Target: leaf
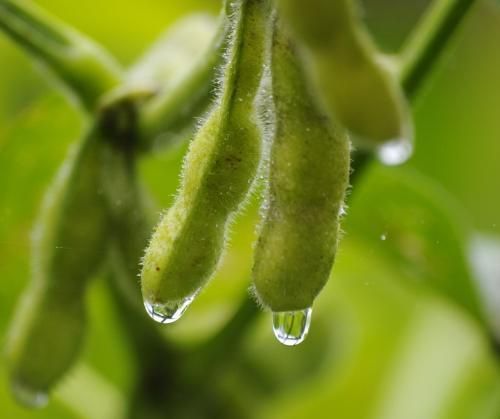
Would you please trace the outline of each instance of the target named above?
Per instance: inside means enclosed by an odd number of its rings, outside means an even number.
[[[484,306],[484,310],[489,324],[496,338],[496,342],[500,342],[500,240],[494,236],[488,236],[477,234],[473,238],[470,244],[469,255],[471,265],[475,274],[474,278],[478,287]]]
[[[500,413],[500,374],[487,337],[476,322],[454,306],[428,293],[421,293],[410,284],[408,277],[383,254],[371,251],[371,245],[352,237],[345,241],[332,276],[333,286],[328,286],[315,307],[310,335],[306,342],[292,350],[280,346],[269,338],[270,319],[263,323],[248,345],[247,355],[270,384],[266,394],[262,395],[260,418],[298,419],[330,415],[344,419],[447,419],[496,418]]]
[[[498,191],[500,143],[500,123],[498,117],[498,108],[500,93],[500,55],[498,51],[498,41],[500,37],[500,7],[491,1],[482,1],[477,3],[462,29],[459,42],[448,51],[449,59],[429,77],[429,90],[425,89],[419,99],[415,108],[415,118],[417,130],[415,154],[409,164],[441,184],[456,197],[468,212],[474,227],[492,234],[500,234],[500,195]]]
[[[325,417],[326,411],[342,419],[421,419],[496,418],[500,413],[500,372],[490,344],[490,333],[478,319],[483,319],[476,281],[472,276],[467,253],[470,230],[460,209],[443,189],[411,170],[373,166],[357,186],[344,225],[346,231],[330,281],[315,305],[310,334],[306,342],[292,350],[279,346],[270,335],[270,319],[266,316],[248,339],[245,354],[258,380],[266,385],[264,392],[256,391],[263,407],[261,418],[296,419],[310,417]]]
[[[345,228],[348,235],[355,235],[371,245],[371,251],[381,253],[404,271],[414,283],[429,287],[464,307],[477,318],[482,319],[483,313],[476,286],[472,277],[466,254],[469,236],[469,224],[461,209],[443,188],[414,171],[400,168],[384,168],[380,166],[374,166],[357,186],[351,204],[352,210],[346,218]]]

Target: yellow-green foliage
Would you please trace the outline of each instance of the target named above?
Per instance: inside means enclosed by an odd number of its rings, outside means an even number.
[[[101,95],[119,84],[122,77],[120,68],[116,61],[102,48],[81,34],[50,16],[30,2],[15,0],[1,0],[0,5],[0,29],[24,47],[27,52],[43,65],[48,67],[54,74],[56,79],[61,83],[81,101],[83,106],[89,110],[94,110]]]
[[[405,99],[397,80],[376,50],[358,15],[353,0],[312,0],[307,2],[307,8],[302,0],[276,0],[285,20],[302,47],[302,57],[322,103],[332,116],[337,118],[355,135],[353,138],[359,146],[376,147],[382,143],[412,137],[411,124]]]
[[[162,218],[153,235],[144,257],[142,275],[142,287],[144,299],[152,303],[163,303],[182,299],[196,292],[213,274],[224,249],[225,233],[229,221],[249,192],[261,159],[261,132],[256,119],[255,102],[262,75],[268,14],[267,2],[263,0],[236,1],[233,16],[232,39],[228,51],[219,100],[193,140],[185,162],[182,184],[175,203]]]
[[[350,162],[349,143],[345,130],[322,113],[317,107],[312,98],[296,56],[295,46],[277,25],[272,38],[272,92],[275,109],[275,125],[269,161],[269,181],[260,234],[255,250],[253,276],[257,297],[263,305],[274,311],[288,311],[305,309],[311,306],[315,298],[327,281],[334,259],[338,242],[340,215],[348,182]]]

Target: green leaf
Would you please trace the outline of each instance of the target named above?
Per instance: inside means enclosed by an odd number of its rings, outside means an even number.
[[[421,419],[496,418],[500,413],[500,373],[486,335],[475,321],[455,306],[428,293],[421,293],[412,286],[404,272],[385,255],[371,250],[371,245],[352,237],[345,240],[332,276],[332,282],[321,296],[315,309],[310,335],[307,341],[292,350],[280,346],[269,337],[270,319],[266,318],[248,343],[247,355],[270,386],[265,394],[261,394],[262,418],[299,419],[310,417],[325,417],[325,411],[343,419]]]
[[[469,214],[474,227],[492,234],[500,235],[500,196],[498,187],[500,174],[498,159],[500,152],[500,123],[498,117],[498,106],[500,95],[500,55],[498,51],[498,41],[500,37],[500,8],[491,1],[480,1],[476,6],[464,26],[458,43],[447,50],[448,60],[430,76],[428,89],[423,90],[415,108],[415,118],[417,129],[415,154],[409,164],[443,185],[461,204]]]
[[[372,167],[357,186],[351,205],[352,209],[346,218],[345,228],[348,235],[354,235],[370,245],[371,251],[381,253],[397,266],[404,270],[414,283],[429,287],[464,307],[477,318],[483,318],[483,312],[478,296],[477,288],[472,277],[467,258],[467,250],[470,231],[468,221],[460,207],[443,188],[414,171],[400,168],[384,168],[377,165]]]

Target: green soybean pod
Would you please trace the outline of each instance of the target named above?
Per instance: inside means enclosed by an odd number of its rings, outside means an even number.
[[[214,85],[213,81],[217,78],[217,70],[224,61],[224,50],[227,46],[228,35],[230,28],[231,0],[225,0],[218,22],[218,26],[212,37],[205,36],[212,41],[196,59],[191,59],[191,63],[184,66],[183,71],[170,71],[167,61],[162,59],[161,73],[169,72],[174,75],[172,80],[164,81],[158,94],[143,106],[139,115],[138,124],[139,144],[144,149],[149,149],[171,144],[177,137],[185,135],[195,124],[196,120],[207,108],[213,98]],[[185,37],[183,26],[191,22],[186,20],[186,23],[173,29],[170,36],[174,38],[167,46],[177,42]],[[194,38],[192,28],[189,38]],[[183,48],[183,55],[187,49]],[[150,68],[147,73],[151,74]],[[141,64],[139,68],[144,68]]]
[[[339,238],[339,224],[349,177],[350,165],[350,143],[345,129],[326,116],[317,106],[298,61],[295,45],[277,22],[273,33],[271,51],[272,92],[274,106],[274,136],[272,141],[268,166],[269,178],[263,212],[263,218],[254,254],[253,278],[256,296],[263,306],[272,310],[274,314],[274,331],[278,340],[287,345],[296,345],[305,338],[309,325],[312,303],[327,281],[333,264]]]
[[[174,204],[162,218],[152,237],[143,259],[142,280],[142,291],[147,311],[153,319],[165,323],[177,320],[200,289],[214,273],[223,252],[227,227],[232,216],[239,208],[250,190],[261,160],[261,130],[257,120],[255,103],[262,76],[269,11],[268,3],[264,0],[239,0],[234,3],[232,39],[227,54],[227,62],[223,70],[220,98],[197,133],[186,156],[181,187]]]
[[[87,284],[102,262],[106,240],[107,218],[99,189],[101,173],[99,136],[92,130],[77,149],[73,149],[71,155],[60,170],[53,185],[47,194],[33,237],[33,256],[32,281],[23,297],[12,324],[7,345],[7,359],[13,393],[21,403],[35,407],[42,405],[47,401],[49,392],[76,360],[80,349],[85,328],[84,298]]]
[[[140,263],[144,250],[147,245],[153,223],[154,206],[151,198],[139,180],[137,174],[135,150],[115,147],[111,144],[107,144],[103,151],[103,167],[106,168],[107,173],[102,182],[106,206],[109,216],[109,244],[110,267],[113,273],[112,277],[115,283],[115,287],[119,290],[126,303],[143,314],[143,307],[138,279],[140,272]]]
[[[280,10],[293,34],[302,47],[302,58],[324,107],[351,131],[356,145],[366,148],[378,148],[383,161],[389,164],[405,160],[411,154],[412,128],[411,119],[403,92],[396,76],[388,64],[389,60],[384,58],[377,51],[362,23],[353,0],[312,0],[305,8],[302,0],[276,0]]]
[[[207,14],[196,13],[183,18],[169,27],[132,67],[127,73],[125,84],[133,86],[144,86],[149,87],[156,92],[161,92],[170,89],[194,69],[196,62],[211,46],[217,31],[217,18]]]

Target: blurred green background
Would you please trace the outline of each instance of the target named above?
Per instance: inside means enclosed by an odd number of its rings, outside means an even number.
[[[238,356],[248,373],[220,370],[217,385],[235,388],[232,395],[251,410],[251,417],[281,419],[324,418],[355,419],[498,419],[500,415],[500,351],[494,342],[500,335],[500,4],[484,0],[477,3],[458,35],[427,80],[413,106],[416,125],[416,150],[412,159],[402,167],[389,169],[373,163],[363,174],[351,192],[344,237],[331,280],[316,304],[309,339],[302,345],[292,349],[281,346],[273,339],[269,315],[263,315],[245,336],[244,349]],[[21,53],[0,33],[0,344],[4,341],[18,297],[29,278],[29,235],[42,197],[69,145],[79,137],[85,121]],[[0,362],[0,418],[101,419],[123,418],[137,372],[125,334],[126,327],[117,314],[102,279],[97,278],[88,297],[90,312],[89,330],[81,361],[57,388],[48,407],[40,411],[25,410],[13,402],[8,389],[4,363]],[[164,29],[181,16],[193,12],[218,13],[219,0],[160,1],[86,0],[78,3],[59,0],[39,0],[40,5],[106,46],[125,65],[131,64]],[[187,348],[209,339],[226,322],[248,288],[257,208],[256,202],[234,224],[232,244],[220,272],[182,320],[165,331],[173,341]],[[388,52],[397,52],[427,5],[428,1],[366,0],[365,16],[380,45]],[[141,161],[141,173],[162,207],[168,205],[176,189],[184,146]],[[196,404],[197,385],[193,382],[192,397]]]

